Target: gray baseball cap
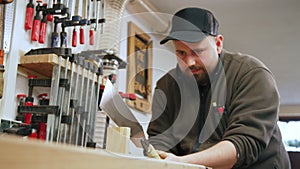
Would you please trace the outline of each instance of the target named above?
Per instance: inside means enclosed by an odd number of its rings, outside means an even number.
[[[213,13],[205,9],[192,7],[190,8],[185,8],[181,10],[176,13],[175,14],[172,19],[172,27],[170,32],[169,35],[162,40],[161,39],[160,44],[163,44],[170,40],[179,40],[189,42],[198,42],[202,40],[207,36],[210,35],[215,36],[218,34],[218,30],[219,24],[215,17],[214,17]]]

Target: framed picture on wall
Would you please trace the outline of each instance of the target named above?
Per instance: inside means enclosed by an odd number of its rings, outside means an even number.
[[[153,44],[151,39],[149,35],[148,35],[138,27],[132,22],[128,22],[128,37],[127,42],[128,40],[127,60],[128,64],[127,69],[127,93],[133,93],[137,96],[135,100],[128,100],[126,101],[128,105],[142,112],[150,113],[152,94],[152,50]]]

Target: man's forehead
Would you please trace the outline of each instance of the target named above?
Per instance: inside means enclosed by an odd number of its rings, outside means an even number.
[[[182,47],[182,45],[190,48],[197,47],[207,44],[208,40],[208,37],[207,37],[202,40],[198,42],[189,42],[177,40],[173,40],[173,43],[176,45],[181,45]]]

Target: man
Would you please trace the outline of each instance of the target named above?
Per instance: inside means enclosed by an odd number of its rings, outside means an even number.
[[[153,99],[152,110],[152,119],[148,128],[148,135],[153,146],[159,150],[161,158],[175,161],[205,165],[216,169],[220,168],[275,169],[290,169],[289,158],[282,142],[280,131],[277,125],[279,102],[279,96],[275,81],[271,72],[264,64],[254,57],[238,53],[231,53],[223,49],[223,36],[218,33],[218,22],[210,11],[199,8],[186,8],[177,12],[172,19],[172,28],[170,34],[162,40],[161,45],[171,40],[174,44],[178,63],[176,68],[170,71],[157,82]]]

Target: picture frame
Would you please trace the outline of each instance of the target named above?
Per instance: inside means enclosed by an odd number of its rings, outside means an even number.
[[[142,112],[149,113],[151,112],[150,107],[151,109],[152,91],[152,58],[153,52],[152,50],[153,46],[153,42],[150,36],[132,22],[128,22],[128,34],[127,43],[128,41],[127,60],[128,64],[127,69],[127,83],[126,92],[135,94],[137,96],[135,100],[127,100],[126,102],[129,106]]]

